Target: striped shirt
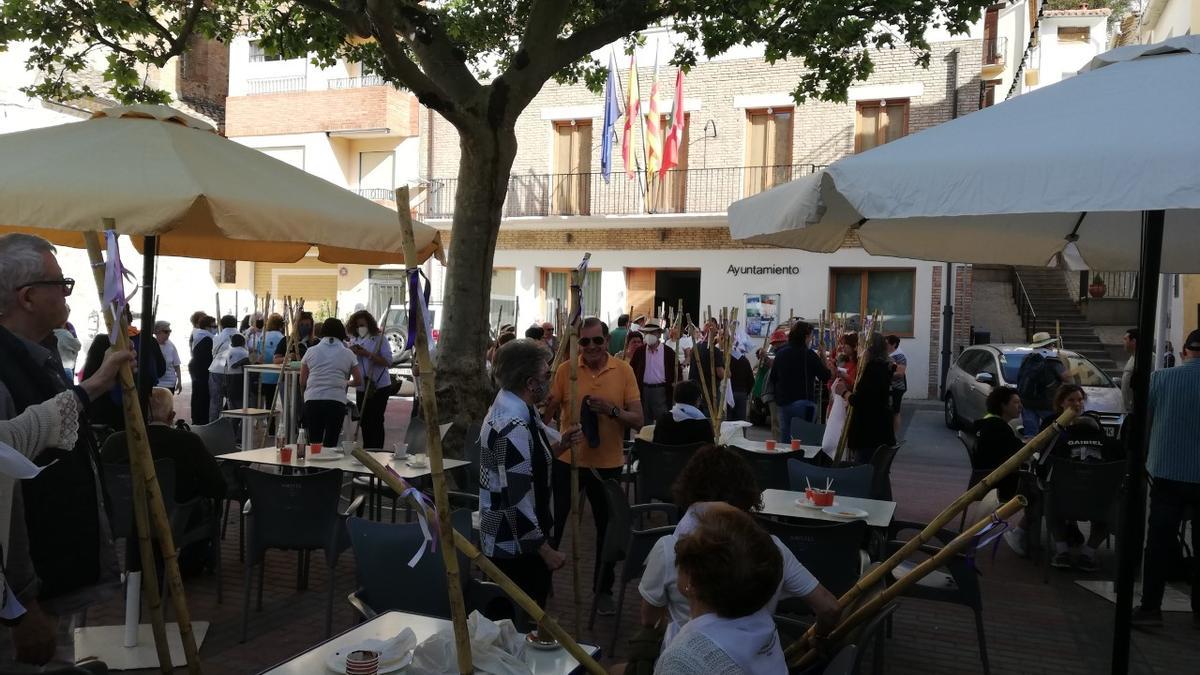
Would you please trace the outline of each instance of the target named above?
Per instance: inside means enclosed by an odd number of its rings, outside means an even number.
[[[1151,380],[1149,400],[1149,418],[1151,422],[1150,446],[1147,464],[1148,473],[1153,477],[1200,484],[1200,358],[1193,358],[1176,367],[1155,372]]]

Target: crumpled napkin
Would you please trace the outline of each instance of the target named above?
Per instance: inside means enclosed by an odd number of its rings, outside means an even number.
[[[516,629],[511,620],[491,621],[476,611],[468,617],[468,630],[471,637],[472,661],[477,673],[486,673],[492,675],[533,675],[525,661],[525,639]],[[452,627],[435,634],[417,646],[409,671],[418,675],[458,675],[456,646]]]
[[[417,638],[411,628],[405,628],[397,635],[390,639],[369,639],[362,642],[356,649],[378,652],[380,656],[379,661],[381,665],[400,659],[417,646]]]

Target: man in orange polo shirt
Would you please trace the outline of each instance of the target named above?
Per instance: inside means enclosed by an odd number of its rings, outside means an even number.
[[[629,364],[608,355],[608,326],[594,316],[583,320],[579,336],[578,397],[583,416],[573,415],[576,422],[583,422],[585,433],[594,420],[599,442],[594,446],[587,439],[577,447],[580,490],[587,496],[597,531],[596,553],[597,557],[593,578],[598,614],[611,615],[616,610],[612,595],[614,564],[600,565],[599,558],[608,518],[602,481],[619,478],[624,464],[623,443],[627,429],[639,430],[644,422],[638,384]],[[570,453],[566,450],[553,464],[553,483],[555,528],[552,544],[557,548],[565,531],[570,507]],[[564,361],[555,373],[544,415],[547,421],[559,416],[560,409],[569,398],[570,364]]]

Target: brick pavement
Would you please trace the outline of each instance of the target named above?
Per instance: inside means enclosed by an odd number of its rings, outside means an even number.
[[[1001,546],[994,560],[987,556],[980,561],[989,651],[993,673],[1088,673],[1108,671],[1113,606],[1072,583],[1078,574],[1053,570],[1049,584],[1042,584],[1042,570]],[[225,603],[216,604],[215,580],[211,575],[187,582],[192,619],[213,622],[201,652],[207,673],[251,673],[266,668],[322,640],[326,575],[322,564],[314,563],[308,591],[295,591],[296,554],[268,553],[263,612],[252,611],[247,643],[238,644],[243,566],[237,561],[235,519],[223,546]],[[968,474],[965,457],[954,436],[940,427],[939,409],[930,403],[906,406],[905,427],[908,442],[892,469],[900,519],[929,519],[961,492]],[[904,599],[895,617],[892,639],[886,641],[886,673],[981,673],[971,610],[956,605]],[[1159,631],[1134,633],[1132,673],[1194,673],[1200,660],[1200,632],[1192,628],[1188,614],[1166,614],[1166,626]],[[355,587],[351,552],[344,553],[335,571],[334,632],[350,627],[356,619],[344,596]],[[570,630],[572,622],[570,573],[559,573],[549,610]],[[388,414],[388,438],[400,438],[409,409],[407,401],[393,401]],[[600,616],[594,630],[582,630],[581,640],[601,643],[606,652],[615,619]],[[114,600],[89,612],[93,625],[120,622],[122,603]],[[631,587],[622,618],[621,635],[627,638],[637,619],[637,592]],[[582,573],[590,579],[594,537],[583,539]],[[1112,550],[1101,552],[1104,569],[1097,577],[1113,574],[1115,562]],[[604,662],[620,660],[626,649],[620,645]],[[585,516],[585,532],[590,531],[590,518]]]

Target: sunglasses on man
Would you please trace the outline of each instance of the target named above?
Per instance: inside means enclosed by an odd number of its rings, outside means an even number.
[[[578,344],[582,347],[587,347],[591,345],[601,346],[604,342],[605,338],[601,336],[597,336],[595,337],[582,337],[578,338]]]
[[[57,286],[62,288],[64,296],[71,296],[75,284],[75,280],[71,278],[61,278],[59,279],[41,280],[28,283],[18,287],[17,291],[36,286]]]

